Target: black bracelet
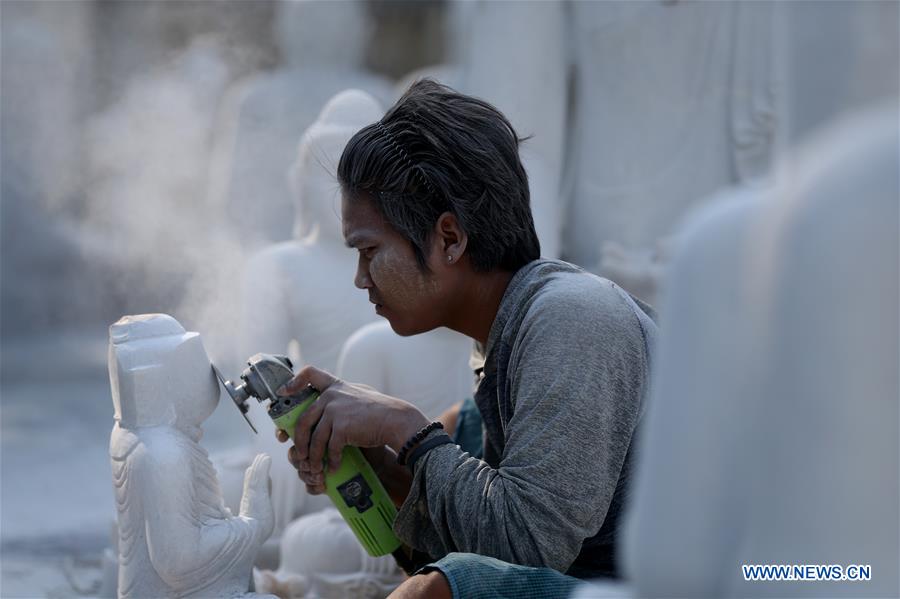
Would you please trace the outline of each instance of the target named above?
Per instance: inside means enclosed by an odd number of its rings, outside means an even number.
[[[412,450],[407,461],[407,467],[414,475],[414,468],[417,461],[429,451],[434,448],[441,445],[455,443],[447,433],[441,433],[428,440],[421,443]]]
[[[404,466],[406,463],[407,455],[414,446],[421,442],[424,437],[434,430],[444,428],[442,423],[438,421],[434,421],[429,424],[420,430],[414,435],[408,439],[399,452],[397,456],[397,463]]]

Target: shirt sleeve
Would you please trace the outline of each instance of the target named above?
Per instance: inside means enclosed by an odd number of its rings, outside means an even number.
[[[599,292],[580,294],[550,292],[534,299],[511,346],[508,376],[514,411],[504,432],[505,448],[497,469],[451,445],[438,446],[417,462],[411,491],[398,516],[394,530],[411,545],[436,557],[455,551],[477,553],[521,565],[550,567],[565,572],[577,556],[583,541],[598,532],[606,516],[639,415],[641,399],[647,386],[648,362],[642,330],[631,307],[608,285]]]

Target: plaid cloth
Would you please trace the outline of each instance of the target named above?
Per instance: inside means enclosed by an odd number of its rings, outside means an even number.
[[[568,596],[583,581],[563,574],[550,568],[536,568],[511,564],[489,557],[467,553],[451,553],[438,561],[421,568],[418,573],[424,573],[435,570],[442,572],[449,582],[454,599],[555,599]]]

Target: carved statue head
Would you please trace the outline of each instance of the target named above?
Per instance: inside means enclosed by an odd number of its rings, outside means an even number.
[[[108,353],[110,380],[116,422],[124,428],[137,428],[168,425],[187,430],[197,427],[213,412],[218,402],[220,390],[198,332],[187,332],[178,321],[166,314],[146,314],[124,317],[109,327],[110,340]]]
[[[316,120],[304,133],[299,144],[298,155],[288,174],[295,201],[296,217],[294,235],[299,238],[318,233],[319,238],[331,238],[341,242],[339,212],[339,187],[334,174],[342,152],[350,138],[363,127],[380,119],[384,112],[375,99],[367,93],[352,88],[339,93],[327,102]]]
[[[344,598],[371,599],[388,595],[404,579],[391,556],[370,557],[337,511],[331,508],[297,519],[285,529],[281,542],[281,564],[277,571],[254,571],[257,591],[273,593],[282,597],[299,598],[340,597]]]

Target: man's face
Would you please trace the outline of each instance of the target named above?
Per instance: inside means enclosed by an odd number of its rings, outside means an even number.
[[[428,331],[442,325],[442,317],[446,307],[447,295],[445,282],[432,266],[436,252],[432,251],[426,257],[433,273],[424,273],[420,270],[411,244],[386,221],[369,198],[359,197],[349,200],[345,194],[342,198],[342,220],[343,234],[346,244],[358,252],[358,266],[354,282],[357,287],[368,292],[370,301],[374,304],[376,313],[386,318],[398,335],[408,336]]]

